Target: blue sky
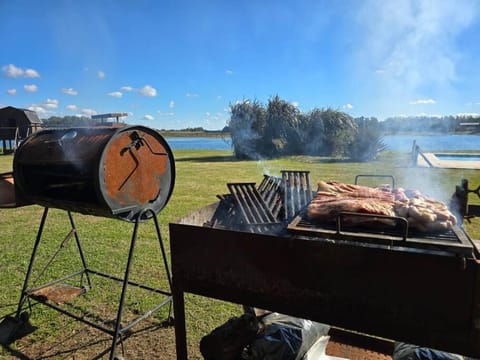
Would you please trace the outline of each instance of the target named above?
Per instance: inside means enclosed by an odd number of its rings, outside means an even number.
[[[380,119],[397,115],[447,115],[480,113],[480,2],[476,0],[309,0],[283,1],[257,0],[233,1],[91,0],[79,1],[67,0],[19,1],[0,0],[0,107],[11,105],[36,110],[41,118],[57,115],[88,115],[115,112],[128,112],[127,123],[170,129],[201,126],[207,129],[221,129],[229,119],[229,105],[244,99],[255,99],[265,104],[275,95],[296,105],[301,111],[329,107],[342,110],[354,116],[374,116]]]

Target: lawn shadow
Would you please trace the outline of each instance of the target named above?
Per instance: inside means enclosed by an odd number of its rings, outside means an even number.
[[[84,325],[74,331],[63,332],[59,337],[47,344],[32,344],[25,346],[20,345],[21,349],[17,349],[8,345],[2,345],[4,349],[12,358],[26,360],[41,360],[62,358],[66,359],[75,357],[99,360],[108,357],[112,349],[112,336],[92,327],[88,325]],[[167,340],[173,335],[173,326],[164,321],[162,322],[155,321],[154,323],[148,322],[140,326],[135,330],[131,329],[123,334],[122,338],[117,344],[114,350],[115,354],[121,354],[125,351],[130,350],[133,354],[135,359],[138,356],[137,351],[141,353],[149,352],[154,352],[152,345],[158,341],[159,334],[165,329],[169,329]],[[171,345],[170,355],[174,349]],[[147,357],[154,358],[152,354]],[[143,347],[143,351],[139,350]]]
[[[355,161],[353,161],[350,159],[345,159],[327,158],[320,158],[313,162],[320,163],[327,163],[325,164],[332,163],[355,163]]]
[[[240,160],[236,158],[232,155],[226,155],[222,156],[218,155],[220,156],[205,156],[185,157],[175,158],[175,162],[185,162],[189,161],[200,162],[228,162],[243,161],[245,160]]]
[[[175,162],[187,162],[189,161],[198,162],[253,162],[274,160],[276,159],[239,159],[232,155],[217,155],[213,156],[209,155],[210,156],[197,156],[183,157],[175,158]],[[298,160],[303,162],[318,163],[353,163],[356,161],[346,158],[317,157],[311,156],[297,156]]]

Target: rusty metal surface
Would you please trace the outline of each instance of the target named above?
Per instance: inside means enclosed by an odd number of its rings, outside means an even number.
[[[103,179],[105,186],[105,192],[110,200],[117,203],[121,206],[128,206],[131,204],[145,204],[156,200],[161,191],[161,184],[159,180],[165,173],[170,171],[168,161],[167,149],[150,134],[143,134],[143,140],[151,144],[152,150],[147,146],[140,146],[132,150],[126,150],[132,142],[132,131],[126,131],[121,133],[110,142],[108,151],[105,155],[104,165],[104,175]],[[162,189],[166,192],[170,189]]]
[[[157,213],[166,205],[173,190],[175,175],[175,169],[173,155],[167,143],[157,131],[141,126],[128,126],[126,127],[107,127],[52,129],[40,131],[27,138],[16,151],[13,163],[13,170],[17,194],[29,201],[39,205],[99,216],[114,217],[133,222],[134,217],[145,209],[150,209]]]
[[[65,284],[55,284],[50,286],[40,288],[31,292],[30,295],[33,298],[39,301],[51,301],[58,305],[63,304],[84,293],[86,289]]]
[[[326,238],[285,235],[259,234],[202,227],[217,209],[213,204],[170,225],[170,235],[174,294],[189,292],[245,305],[259,307],[364,333],[476,357],[480,357],[480,264],[478,259],[435,253],[353,244],[339,244]]]
[[[16,200],[14,184],[13,173],[5,173],[0,175],[0,207],[15,207]]]
[[[9,172],[0,174],[0,208],[14,208],[28,205],[32,205],[21,197],[19,193],[16,190],[15,186],[15,182],[13,172]]]
[[[352,333],[339,329],[332,328],[329,333],[330,338],[326,350],[326,354],[329,355],[354,360],[391,360],[394,348],[394,342],[384,339],[371,337],[367,337],[361,334]]]
[[[345,343],[340,342],[336,339],[330,339],[330,340],[327,346],[326,353],[327,355],[334,356],[351,360],[392,360],[392,355],[386,354],[369,349],[366,349],[362,344],[356,345]]]

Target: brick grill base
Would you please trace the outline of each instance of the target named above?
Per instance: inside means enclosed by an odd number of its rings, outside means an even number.
[[[352,333],[344,332],[337,329],[331,329],[330,334],[330,339],[327,346],[326,353],[328,355],[340,357],[352,360],[392,360],[393,346],[393,342],[386,340],[363,336]]]
[[[326,350],[327,355],[335,356],[345,358],[351,360],[392,360],[392,357],[389,355],[358,347],[351,345],[339,343],[334,341],[330,340]]]

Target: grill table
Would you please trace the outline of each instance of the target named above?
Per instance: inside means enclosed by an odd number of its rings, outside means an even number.
[[[480,263],[472,251],[471,255],[402,247],[394,248],[378,244],[361,245],[347,241],[340,243],[325,236],[307,236],[285,232],[277,234],[245,232],[204,226],[213,216],[219,204],[215,203],[199,210],[169,225],[172,268],[172,290],[174,306],[177,359],[187,359],[184,301],[184,293],[187,292],[253,307],[257,307],[312,320],[361,333],[415,344],[480,358]]]

